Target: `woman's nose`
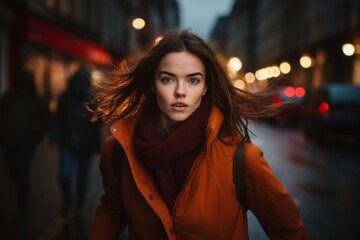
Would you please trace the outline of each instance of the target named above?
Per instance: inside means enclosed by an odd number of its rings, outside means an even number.
[[[184,97],[186,96],[185,91],[184,85],[182,83],[178,83],[174,93],[175,97],[179,98]]]

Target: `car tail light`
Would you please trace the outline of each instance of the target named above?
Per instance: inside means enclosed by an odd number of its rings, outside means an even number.
[[[304,97],[306,92],[304,88],[301,87],[297,87],[295,90],[295,95],[299,98],[300,98]]]
[[[328,113],[328,112],[330,108],[327,102],[324,102],[320,103],[320,104],[318,108],[318,112],[323,115],[324,114]]]
[[[284,89],[284,93],[286,97],[293,97],[295,94],[295,89],[292,87],[287,87]]]

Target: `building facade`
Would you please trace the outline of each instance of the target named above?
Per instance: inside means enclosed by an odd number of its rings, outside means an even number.
[[[301,1],[293,0],[259,0],[255,1],[245,0],[235,0],[233,10],[230,15],[226,35],[227,43],[224,51],[231,55],[239,56],[243,63],[243,72],[254,72],[274,66],[278,66],[284,61],[290,64],[291,68],[290,73],[268,78],[267,80],[282,78],[285,84],[303,86],[309,89],[315,88],[325,82],[345,82],[360,85],[360,2],[356,0],[305,0]],[[354,53],[350,55],[345,55],[342,48],[345,43],[352,44]],[[299,62],[302,56],[307,56],[311,61],[310,66],[302,67]]]

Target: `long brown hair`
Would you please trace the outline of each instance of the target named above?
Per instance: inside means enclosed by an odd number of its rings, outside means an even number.
[[[198,36],[186,30],[179,31],[173,30],[161,35],[160,40],[153,42],[143,56],[136,60],[130,58],[123,61],[121,65],[107,76],[109,78],[98,85],[94,86],[93,90],[94,98],[92,102],[93,119],[101,118],[103,121],[108,122],[120,119],[137,114],[143,103],[151,93],[151,87],[153,83],[155,70],[162,57],[171,52],[176,52],[187,51],[197,56],[204,64],[206,73],[207,95],[215,106],[224,114],[224,122],[222,128],[221,135],[235,135],[239,133],[243,136],[245,141],[250,141],[248,125],[249,120],[270,116],[275,114],[279,108],[279,105],[273,105],[270,101],[274,94],[274,92],[267,89],[256,92],[251,92],[234,87],[227,73],[226,69],[214,51]]]

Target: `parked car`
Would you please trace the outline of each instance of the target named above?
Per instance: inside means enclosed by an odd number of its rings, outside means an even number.
[[[333,83],[329,83],[323,85],[310,94],[309,94],[304,107],[304,130],[306,135],[315,140],[320,141],[324,140],[326,137],[335,136],[335,134],[350,134],[354,136],[358,139],[360,138],[360,88],[349,84]]]
[[[284,102],[288,102],[292,103],[288,105],[281,109],[279,113],[267,119],[275,125],[282,126],[297,125],[302,120],[303,116],[303,104],[305,100],[306,92],[303,87],[283,86],[277,89],[278,93],[276,97],[272,101],[276,104]]]

